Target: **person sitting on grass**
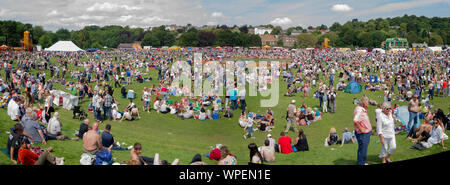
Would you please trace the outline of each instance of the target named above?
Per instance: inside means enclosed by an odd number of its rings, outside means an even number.
[[[250,152],[250,160],[249,164],[263,164],[263,158],[261,154],[258,150],[258,148],[256,144],[254,143],[250,143],[248,146],[248,148]]]
[[[342,139],[341,146],[339,147],[343,147],[343,145],[352,142],[350,143],[354,143],[356,142],[352,133],[348,131],[348,128],[345,128],[343,133],[342,135]]]
[[[189,109],[183,113],[179,112],[182,114],[178,115],[183,119],[188,119],[193,118],[194,112],[193,107],[189,107]]]
[[[26,137],[31,138],[33,138],[24,132],[24,128],[22,124],[18,123],[14,125],[14,129],[10,134],[8,138],[7,145],[8,154],[9,154],[11,161],[15,164],[17,164],[18,152],[20,148],[22,141],[23,140],[29,143]]]
[[[327,138],[327,142],[328,146],[334,145],[341,144],[341,142],[338,138],[338,133],[337,135],[336,130],[333,126],[330,130],[329,134]]]
[[[22,121],[22,125],[24,126],[24,132],[33,137],[28,139],[30,143],[31,141],[32,145],[35,141],[37,143],[41,143],[45,145],[46,143],[44,132],[43,132],[41,127],[36,119],[37,115],[31,108],[27,108],[26,111],[26,115],[23,117]],[[34,139],[34,142],[32,142],[31,139]]]
[[[298,150],[296,151],[309,151],[309,148],[306,136],[304,134],[303,129],[300,129],[299,132],[298,137],[296,139],[295,143],[293,147],[294,147]]]
[[[314,110],[313,115],[314,113],[314,121],[313,119],[314,122],[322,119],[322,115],[320,111],[319,111],[317,107],[315,107]]]
[[[109,124],[108,123],[105,127],[105,131],[103,131],[101,139],[102,145],[103,147],[108,148],[111,146],[112,146],[111,150],[127,150],[127,148],[123,148],[119,145],[117,143],[114,139],[113,135],[111,133],[111,125]]]
[[[122,122],[125,118],[125,120],[130,121],[136,120],[135,119],[135,117],[133,117],[128,109],[125,109],[121,120],[119,121]]]
[[[47,135],[51,137],[48,137],[48,140],[52,140],[50,139],[55,138],[58,140],[66,140],[64,139],[73,140],[78,140],[78,137],[72,138],[71,138],[66,135],[62,134],[61,130],[62,124],[59,120],[59,113],[57,112],[55,112],[54,116],[49,121],[48,127],[47,130]]]
[[[139,119],[141,118],[139,112],[139,111],[136,105],[134,105],[131,110],[131,116],[133,116],[135,120],[136,118]]]
[[[224,112],[224,117],[231,118],[233,117],[233,113],[230,109],[230,107],[227,107],[225,113]]]
[[[221,146],[219,149],[221,153],[221,157],[218,163],[218,165],[237,165],[237,161],[235,156],[232,154],[230,152],[227,146]]]
[[[275,161],[275,147],[270,145],[271,144],[269,139],[265,139],[264,144],[265,145],[261,147],[261,154],[264,162],[266,162],[271,163]]]
[[[288,154],[292,152],[293,152],[293,150],[291,146],[292,140],[290,137],[286,136],[285,137],[285,132],[281,132],[280,134],[280,138],[278,140],[279,150],[280,148],[281,153]]]
[[[442,149],[446,150],[447,148],[444,144],[444,140],[448,140],[448,136],[443,132],[445,131],[441,128],[442,120],[442,119],[435,116],[434,120],[433,121],[433,127],[431,131],[429,133],[425,131],[416,139],[412,139],[413,142],[419,142],[418,144],[422,146],[425,149],[431,148],[434,144],[438,144],[440,143],[442,147]]]
[[[82,139],[84,134],[89,130],[89,121],[90,123],[89,119],[85,119],[83,123],[80,124],[80,128],[79,129],[78,134],[75,135],[80,139]]]
[[[136,142],[130,152],[130,156],[132,161],[139,161],[139,164],[142,165],[153,165],[154,162],[154,158],[153,158],[142,156],[139,155],[142,154],[142,146],[141,144]]]
[[[53,156],[50,152],[52,151],[52,147],[48,148],[49,149],[43,150],[44,149],[39,150],[39,155],[36,153],[27,145],[25,141],[22,141],[21,146],[18,152],[18,156],[17,163],[24,165],[44,165],[48,164],[53,165],[63,165],[64,163],[64,157],[60,158]]]
[[[134,100],[130,99],[129,103],[126,108],[126,110],[127,108],[130,112],[135,105],[137,105],[132,101]]]
[[[104,150],[111,150],[112,146],[111,146],[108,148],[103,147],[103,146],[100,140],[100,136],[98,133],[98,128],[99,126],[97,122],[95,122],[90,130],[86,132],[83,136],[83,152],[93,154],[91,155],[95,155],[100,152]]]
[[[246,117],[245,110],[242,110],[241,115],[240,113],[239,124],[242,128],[246,126],[247,124],[247,122],[248,118]]]

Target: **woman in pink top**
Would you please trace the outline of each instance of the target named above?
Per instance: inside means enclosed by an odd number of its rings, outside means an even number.
[[[367,113],[367,109],[369,102],[369,98],[365,95],[363,95],[359,101],[359,105],[355,108],[354,113],[354,120],[353,118],[355,132],[356,132],[355,136],[356,136],[358,143],[357,161],[357,165],[366,165],[367,154],[368,146],[370,141],[370,137],[372,132],[372,126],[371,126],[369,117]]]

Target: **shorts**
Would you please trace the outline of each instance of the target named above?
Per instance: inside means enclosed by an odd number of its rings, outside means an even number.
[[[144,104],[145,107],[149,107],[150,105],[150,101],[145,101]]]
[[[252,134],[254,131],[252,127],[247,127],[248,131],[248,134]]]

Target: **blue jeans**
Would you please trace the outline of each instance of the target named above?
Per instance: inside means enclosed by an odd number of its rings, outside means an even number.
[[[231,108],[232,110],[236,110],[238,107],[238,105],[237,100],[231,100],[232,106],[231,104]]]
[[[246,103],[245,98],[244,100],[240,100],[241,108],[241,110],[245,110],[246,108]]]
[[[111,107],[103,107],[104,111],[104,113],[105,121],[107,119],[112,120],[112,116]]]
[[[112,147],[112,150],[128,150],[125,148],[120,147],[122,146],[115,145]]]
[[[367,158],[367,154],[368,146],[370,142],[370,137],[372,133],[372,131],[368,132],[370,133],[363,133],[359,134],[357,133],[355,134],[358,141],[357,161],[357,165],[365,165]]]
[[[409,120],[407,126],[408,131],[408,135],[406,136],[411,137],[415,136],[416,125],[418,124],[418,113],[414,112],[409,112]]]

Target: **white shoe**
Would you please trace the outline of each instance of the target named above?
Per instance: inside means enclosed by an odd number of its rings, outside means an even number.
[[[247,136],[245,135],[243,135],[244,139],[247,139]]]
[[[64,157],[58,158],[59,157],[55,157],[55,164],[58,165],[64,165]]]
[[[132,146],[130,146],[126,149],[130,150],[134,147]]]

